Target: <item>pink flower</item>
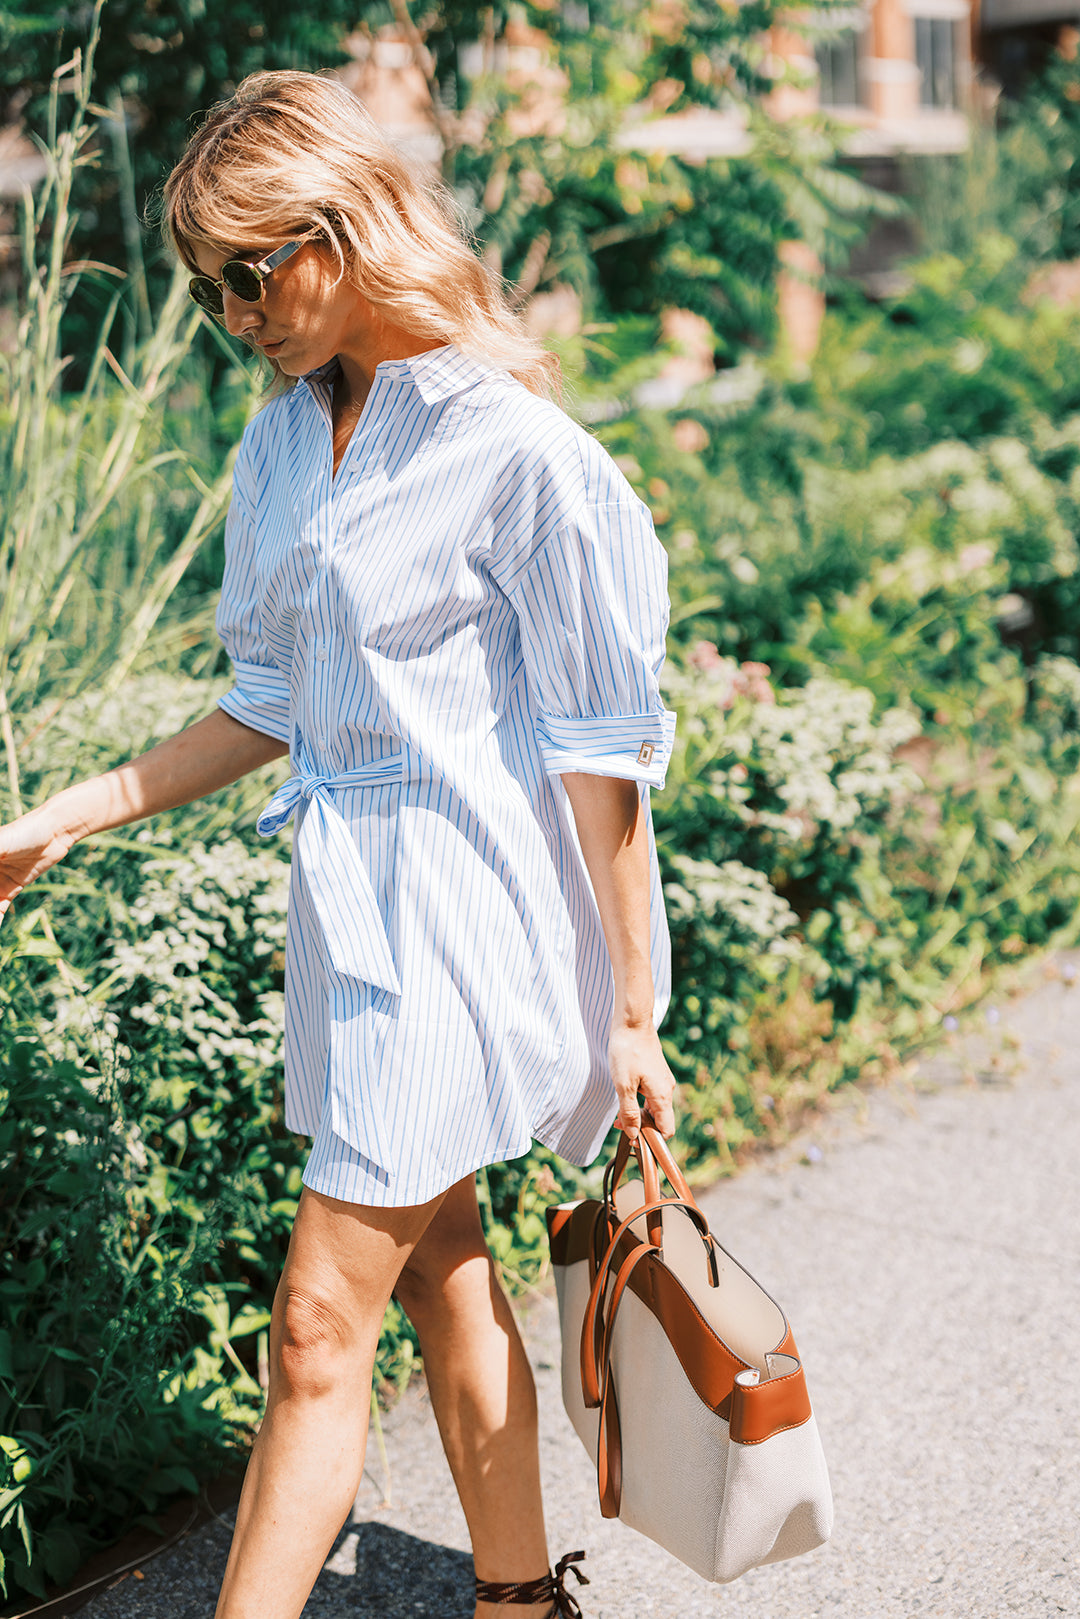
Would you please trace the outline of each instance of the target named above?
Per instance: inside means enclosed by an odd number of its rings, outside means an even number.
[[[724,662],[716,645],[705,640],[699,640],[694,645],[688,655],[687,660],[691,667],[704,671],[714,671],[721,667]]]
[[[744,662],[735,677],[734,684],[737,693],[747,696],[751,701],[774,704],[776,700],[774,691],[769,683],[770,668],[767,664],[756,662]]]

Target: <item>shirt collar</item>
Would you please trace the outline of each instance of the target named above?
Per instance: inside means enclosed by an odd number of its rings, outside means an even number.
[[[432,406],[493,376],[504,375],[493,366],[469,357],[452,344],[400,360],[380,362],[375,376],[413,384],[426,405]],[[337,358],[303,376],[301,380],[314,391],[314,385],[329,382],[337,368]]]
[[[399,362],[389,362],[386,369],[405,368],[425,403],[430,406],[455,395],[498,373],[490,364],[485,364],[463,353],[452,343],[442,347],[424,352]]]

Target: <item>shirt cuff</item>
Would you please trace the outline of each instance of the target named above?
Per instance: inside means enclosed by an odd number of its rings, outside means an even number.
[[[234,662],[236,686],[219,700],[219,706],[238,721],[287,745],[292,741],[289,708],[289,684],[285,675],[274,666],[241,662]]]
[[[544,769],[548,774],[581,772],[637,781],[651,787],[662,788],[675,736],[676,716],[672,711],[662,710],[657,714],[605,717],[565,718],[542,713],[536,717],[536,728]]]

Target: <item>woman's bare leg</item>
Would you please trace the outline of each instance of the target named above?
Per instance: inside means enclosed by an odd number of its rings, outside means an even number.
[[[441,1198],[413,1208],[377,1209],[340,1202],[304,1188],[276,1298],[271,1328],[271,1376],[267,1410],[248,1465],[216,1619],[298,1619],[331,1545],[358,1493],[364,1458],[374,1361],[383,1314],[402,1266],[439,1209]]]
[[[514,1583],[545,1576],[549,1566],[540,1490],[536,1398],[531,1369],[512,1314],[498,1281],[484,1239],[472,1176],[451,1188],[403,1268],[394,1292],[416,1326],[435,1415],[469,1527],[478,1578]],[[551,1602],[530,1606],[477,1605],[476,1619],[547,1618]]]

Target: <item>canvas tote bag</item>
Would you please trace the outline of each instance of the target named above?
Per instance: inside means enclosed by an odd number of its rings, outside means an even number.
[[[833,1513],[828,1474],[794,1339],[781,1309],[716,1241],[662,1137],[646,1124],[634,1149],[642,1179],[623,1180],[632,1151],[623,1137],[605,1176],[603,1199],[558,1205],[546,1211],[562,1332],[562,1393],[568,1416],[597,1467],[601,1511],[648,1536],[709,1581],[730,1582],[754,1566],[799,1556],[829,1539]],[[661,1173],[676,1195],[661,1197]]]

